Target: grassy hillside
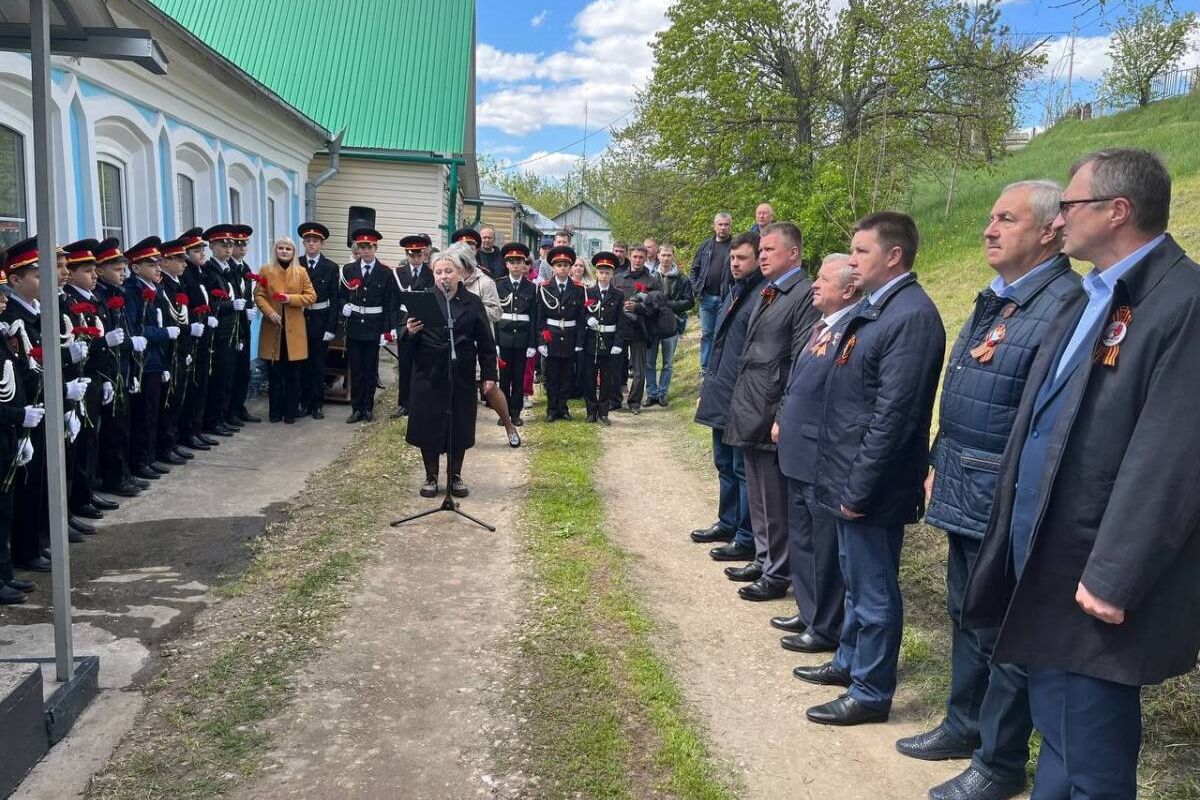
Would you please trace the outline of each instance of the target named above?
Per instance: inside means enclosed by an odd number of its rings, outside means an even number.
[[[1047,178],[1066,184],[1068,169],[1075,159],[1091,151],[1110,146],[1133,146],[1151,149],[1163,157],[1173,176],[1171,233],[1194,257],[1200,253],[1200,93],[1103,119],[1064,122],[1036,137],[1029,146],[988,169],[959,174],[954,207],[949,219],[945,219],[946,186],[931,181],[916,189],[909,211],[918,219],[922,240],[917,270],[942,312],[949,332],[956,332],[972,309],[975,295],[994,275],[982,257],[982,233],[992,204],[1003,186],[1017,180]]]

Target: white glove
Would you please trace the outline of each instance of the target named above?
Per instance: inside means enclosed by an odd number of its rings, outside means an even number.
[[[67,400],[77,402],[84,398],[90,379],[86,378],[79,378],[67,382],[65,386]]]
[[[348,318],[352,316],[352,311],[351,304],[344,304],[342,308],[342,316]]]
[[[214,316],[210,316],[206,318],[207,325],[210,329],[214,329],[218,327],[218,319]]]
[[[107,406],[113,402],[115,395],[115,390],[113,384],[107,381],[103,383],[102,390],[102,405]]]
[[[235,351],[237,352],[241,352],[244,348],[244,343],[242,342],[238,342],[235,346]]]
[[[40,424],[44,418],[45,412],[44,408],[36,406],[25,406],[24,413],[23,427],[28,428],[33,428]]]
[[[323,335],[323,342],[327,343],[332,341],[336,338],[334,333],[326,331]]]
[[[610,355],[620,355],[624,349],[618,346],[613,346],[610,351]]]
[[[74,341],[68,347],[71,364],[77,364],[86,359],[88,354],[88,347],[86,342],[82,341]]]
[[[185,358],[185,366],[189,366],[193,363],[193,359],[192,355],[188,354]]]
[[[198,322],[192,322],[189,327],[190,336],[197,338],[202,337],[204,330],[204,325]]]
[[[535,348],[531,347],[526,349],[525,354],[526,358],[532,358],[536,352]]]
[[[542,357],[549,357],[549,351],[547,345],[542,345],[537,348],[538,353],[540,353]]]
[[[16,466],[25,466],[32,460],[34,453],[34,446],[29,438],[23,438],[20,442],[18,446],[16,461]]]
[[[589,316],[587,320],[587,327],[593,330],[598,329],[599,325],[598,319],[595,317]]]
[[[241,298],[236,298],[232,301],[235,312],[240,312],[246,309],[246,300]]]
[[[575,352],[582,352],[583,348],[582,346],[576,346],[574,349]]]
[[[115,347],[124,343],[125,339],[125,333],[123,328],[114,328],[113,330],[109,331],[105,334],[105,342],[111,347]]]
[[[170,340],[176,340],[179,336],[181,332],[180,328],[176,326],[169,326],[165,329],[167,333]]]
[[[66,413],[64,417],[64,422],[66,431],[67,441],[73,443],[79,434],[81,426],[77,413],[73,410]]]
[[[133,342],[133,352],[138,353],[143,353],[146,349],[146,336],[129,336],[129,341]]]
[[[254,307],[247,307],[246,311],[247,319],[250,321],[254,321],[259,317],[260,313],[258,309]]]
[[[162,373],[162,381],[164,384],[169,383],[171,376],[169,371],[164,370]]]
[[[140,393],[141,386],[139,378],[134,377],[131,383],[130,394],[136,394]]]

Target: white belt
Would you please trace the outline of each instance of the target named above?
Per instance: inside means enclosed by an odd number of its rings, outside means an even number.
[[[504,313],[501,318],[503,321],[522,322],[530,322],[530,315],[524,314]]]
[[[601,333],[615,333],[617,329],[618,325],[599,325],[596,330]]]
[[[351,304],[350,307],[352,311],[358,313],[366,315],[383,314],[383,306],[370,306],[372,307],[360,306]]]
[[[311,311],[327,309],[330,305],[330,300],[326,300],[317,303],[313,303],[306,308]]]
[[[574,327],[576,324],[576,320],[563,320],[548,318],[546,321],[547,324],[555,327],[566,328]]]

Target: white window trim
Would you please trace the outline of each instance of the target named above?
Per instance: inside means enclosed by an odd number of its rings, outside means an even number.
[[[122,218],[121,231],[121,248],[129,246],[133,241],[124,241],[130,237],[130,226],[131,222],[129,202],[129,183],[128,179],[129,169],[127,163],[113,152],[113,148],[97,146],[96,150],[97,156],[96,161],[106,163],[117,168],[120,174],[120,185],[121,193],[120,202]],[[105,227],[103,217],[103,200],[100,194],[99,168],[97,163],[96,184],[97,188],[96,205],[99,232],[103,234]]]

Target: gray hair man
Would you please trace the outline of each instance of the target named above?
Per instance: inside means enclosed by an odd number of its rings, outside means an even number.
[[[702,375],[706,372],[712,347],[713,337],[723,296],[728,289],[730,280],[729,257],[732,223],[732,216],[725,211],[715,215],[713,223],[713,236],[705,240],[698,249],[693,260],[690,275],[694,295],[698,298],[701,330],[700,359],[700,371]]]
[[[755,210],[755,223],[751,226],[750,231],[759,234],[762,230],[775,221],[775,213],[773,208],[770,203],[764,202],[758,205]]]
[[[928,499],[927,522],[946,531],[948,539],[947,586],[953,638],[951,688],[943,721],[932,730],[897,742],[900,753],[922,759],[971,758],[971,764],[963,773],[929,792],[932,800],[988,798],[998,800],[1023,792],[1031,726],[1025,671],[1012,664],[989,664],[998,630],[964,630],[960,613],[968,573],[976,558],[991,511],[998,467],[1031,367],[1051,324],[1066,303],[1080,294],[1080,280],[1061,251],[1061,237],[1054,224],[1062,189],[1051,181],[1018,182],[1006,187],[994,204],[983,234],[984,257],[996,276],[977,297],[973,313],[958,335],[943,378],[938,435],[929,458],[933,467],[925,485]]]

